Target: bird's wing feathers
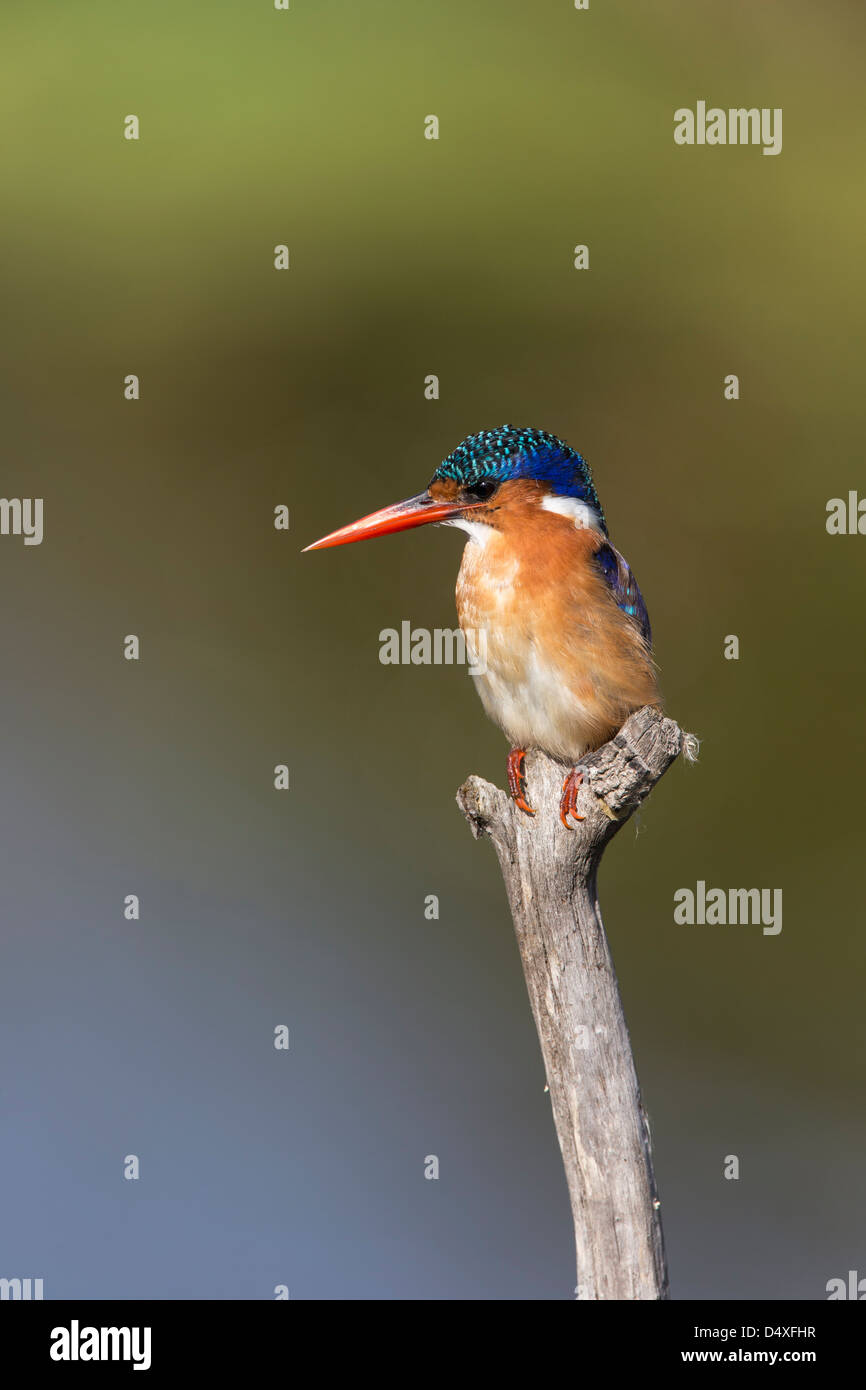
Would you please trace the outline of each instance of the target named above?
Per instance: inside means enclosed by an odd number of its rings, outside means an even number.
[[[609,587],[620,609],[632,619],[640,630],[648,648],[651,648],[651,630],[648,612],[636,580],[627,562],[611,543],[605,541],[594,554],[594,561]]]

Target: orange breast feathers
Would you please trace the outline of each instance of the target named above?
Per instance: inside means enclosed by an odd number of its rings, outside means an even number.
[[[481,521],[470,528],[457,585],[458,618],[480,672],[474,678],[487,713],[503,730],[514,747],[541,750],[569,764],[611,737],[633,710],[660,702],[654,663],[637,626],[619,607],[592,557],[605,538],[598,530],[575,526],[573,518],[544,510],[531,495],[490,513],[490,526]]]

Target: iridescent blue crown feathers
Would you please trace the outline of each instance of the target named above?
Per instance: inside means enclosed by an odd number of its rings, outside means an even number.
[[[598,515],[602,529],[608,534],[604,515],[593,481],[589,465],[583,457],[563,441],[548,431],[527,427],[505,425],[496,429],[482,431],[468,437],[440,464],[431,481],[452,480],[467,488],[486,480],[499,482],[523,478],[541,481],[556,495],[578,499],[587,503]]]

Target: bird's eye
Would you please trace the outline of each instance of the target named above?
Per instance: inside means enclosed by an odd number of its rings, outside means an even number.
[[[481,479],[474,483],[466,486],[463,490],[466,495],[474,501],[483,501],[488,499],[496,490],[497,484],[494,480],[488,479]]]

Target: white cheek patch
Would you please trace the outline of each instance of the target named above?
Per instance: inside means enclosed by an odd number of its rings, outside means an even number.
[[[484,546],[495,533],[495,529],[483,522],[458,517],[447,521],[442,524],[456,527],[464,530],[472,541],[479,545]]]
[[[579,499],[549,494],[542,499],[541,504],[542,509],[561,515],[573,521],[576,528],[584,528],[597,530],[601,529],[597,514],[587,503]]]

